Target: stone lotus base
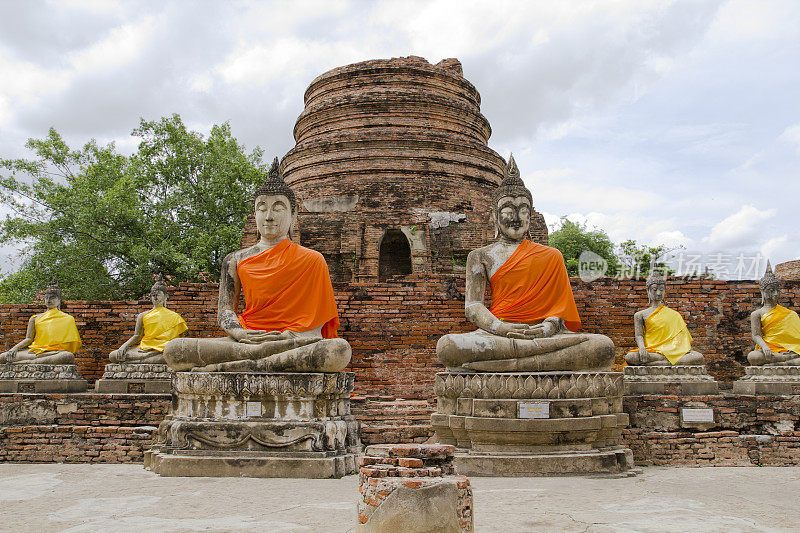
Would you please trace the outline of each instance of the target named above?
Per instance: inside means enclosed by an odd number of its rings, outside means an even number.
[[[232,373],[178,372],[173,382],[177,403],[159,427],[157,444],[145,454],[145,467],[163,476],[260,477],[326,478],[355,473],[355,457],[360,451],[358,423],[350,412],[350,394],[353,389],[354,374],[346,372],[332,373]]]
[[[750,366],[745,369],[745,376],[733,383],[733,393],[738,394],[752,395],[765,394],[790,395],[800,395],[800,366]]]
[[[652,394],[683,395],[698,395],[719,394],[719,384],[708,374],[704,365],[672,365],[670,366],[627,366],[623,368],[625,387],[625,394],[632,395]]]
[[[517,476],[596,473],[618,473],[629,469],[633,464],[631,451],[621,445],[621,433],[628,423],[628,415],[622,411],[623,374],[614,372],[470,373],[442,372],[436,376],[437,411],[430,418],[440,442],[457,446],[454,464],[459,474],[477,476]]]
[[[112,363],[106,365],[103,376],[95,384],[95,391],[101,393],[148,393],[159,394],[170,393],[173,373],[167,365],[162,364]]]
[[[6,363],[0,365],[0,392],[39,393],[59,393],[82,392],[87,390],[87,381],[78,375],[76,364],[62,364]]]

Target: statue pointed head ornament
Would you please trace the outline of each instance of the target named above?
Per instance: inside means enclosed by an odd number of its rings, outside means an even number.
[[[759,280],[759,286],[762,291],[769,288],[774,287],[780,287],[782,283],[780,279],[773,272],[769,261],[768,259],[765,273],[763,277]]]
[[[53,276],[52,280],[44,292],[45,297],[52,296],[57,296],[60,300],[62,297],[62,293],[58,283],[57,278]]]
[[[168,295],[168,288],[164,281],[162,274],[159,272],[156,276],[156,278],[150,292],[152,294],[158,291],[161,291]]]
[[[291,204],[292,210],[296,212],[297,202],[294,191],[285,183],[280,167],[279,161],[276,156],[269,170],[268,177],[254,193],[254,200],[263,195],[283,195],[287,197]]]
[[[666,283],[666,277],[661,270],[655,268],[651,268],[651,272],[647,279],[645,285],[648,290],[652,285],[661,283],[664,284]]]
[[[492,196],[492,206],[496,207],[498,200],[504,197],[512,197],[523,196],[527,197],[532,207],[532,193],[524,184],[521,178],[519,170],[514,159],[513,154],[511,154],[505,169],[503,181],[495,190]]]

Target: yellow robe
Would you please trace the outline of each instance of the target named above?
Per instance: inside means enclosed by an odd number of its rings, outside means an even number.
[[[692,338],[682,317],[678,312],[661,304],[657,309],[652,312],[645,321],[645,332],[644,339],[646,348],[648,352],[661,354],[674,366],[682,357],[691,351],[691,344]],[[630,350],[633,352],[638,350]]]
[[[146,313],[143,317],[144,334],[139,346],[140,350],[147,351],[154,350],[162,353],[167,342],[179,336],[188,329],[186,323],[179,314],[164,307],[157,307]]]
[[[27,349],[35,354],[39,354],[48,351],[67,351],[74,354],[81,346],[81,340],[73,317],[55,308],[53,308],[35,318],[35,336],[33,341]]]
[[[796,312],[779,305],[776,305],[773,309],[761,316],[762,337],[769,347],[774,353],[778,353],[790,351],[800,354],[800,318]],[[757,345],[755,349],[760,349]]]

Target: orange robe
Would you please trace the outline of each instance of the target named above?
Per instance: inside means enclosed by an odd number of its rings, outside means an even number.
[[[323,338],[336,338],[339,325],[339,319],[327,265],[323,257],[319,252],[302,247],[288,239],[283,241],[259,254],[242,260],[237,264],[237,271],[245,297],[246,307],[243,313],[238,316],[240,324],[247,329],[271,331],[287,331],[303,332],[322,326]]]
[[[526,322],[539,322],[553,315],[563,319],[567,328],[572,331],[577,331],[581,324],[562,254],[557,249],[532,242],[526,239],[517,248],[511,256],[495,273],[490,280],[492,303],[490,310],[495,316],[505,321]]]

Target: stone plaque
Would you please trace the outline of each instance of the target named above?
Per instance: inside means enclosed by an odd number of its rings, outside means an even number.
[[[262,417],[262,402],[246,402],[246,417],[250,418],[253,417]]]
[[[22,382],[18,384],[18,392],[25,393],[34,393],[35,391],[35,385],[34,383],[26,382]]]
[[[549,409],[549,402],[518,402],[518,418],[525,419],[545,419],[550,418]]]
[[[130,393],[144,393],[144,389],[145,389],[144,383],[128,383],[127,386],[127,392]]]
[[[714,423],[714,411],[710,408],[682,408],[681,411],[682,421],[687,422]]]

